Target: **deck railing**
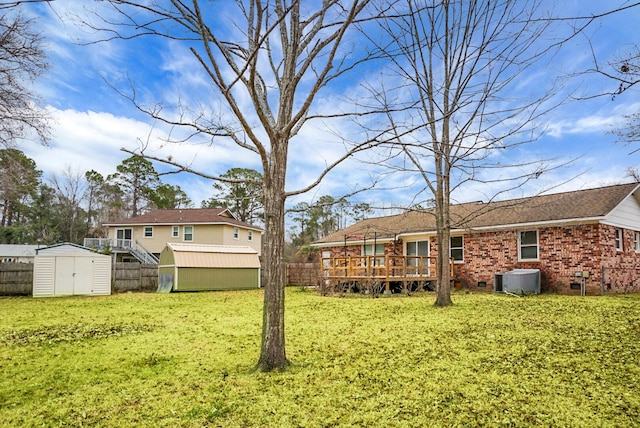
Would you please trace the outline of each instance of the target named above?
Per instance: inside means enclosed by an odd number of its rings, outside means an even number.
[[[84,246],[102,252],[108,251],[115,252],[124,252],[129,253],[136,257],[140,262],[150,264],[158,264],[158,259],[138,242],[130,239],[93,238],[84,238]]]
[[[135,244],[133,240],[129,239],[122,239],[100,238],[84,238],[84,246],[90,248],[100,251],[110,250],[115,251],[128,251],[133,248],[134,248]]]
[[[346,280],[375,279],[387,281],[415,279],[436,279],[436,257],[416,256],[377,255],[373,256],[321,257],[321,267],[323,275],[326,279]],[[449,266],[453,277],[453,261]]]

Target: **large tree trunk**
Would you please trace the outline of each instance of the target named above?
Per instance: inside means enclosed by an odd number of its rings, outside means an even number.
[[[284,192],[286,169],[286,159],[279,159],[283,149],[286,151],[287,142],[273,145],[268,172],[265,170],[264,197],[265,232],[262,249],[263,263],[265,273],[263,316],[262,341],[260,356],[256,368],[260,371],[269,371],[286,368],[289,364],[286,357],[284,321],[285,301],[284,290],[286,274],[284,260],[285,234],[285,199]]]

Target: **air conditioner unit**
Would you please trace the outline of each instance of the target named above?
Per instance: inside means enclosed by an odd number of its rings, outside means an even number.
[[[511,271],[494,275],[494,291],[520,295],[527,294],[540,294],[540,269],[516,269]]]

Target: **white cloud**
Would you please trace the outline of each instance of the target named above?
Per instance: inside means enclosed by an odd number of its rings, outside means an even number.
[[[50,146],[44,147],[34,142],[28,143],[22,148],[25,154],[35,160],[38,167],[46,174],[60,173],[65,164],[85,170],[93,169],[104,175],[114,172],[115,166],[128,156],[118,149],[129,143],[135,141],[135,137],[148,132],[148,125],[123,117],[117,117],[109,113],[87,112],[81,112],[73,110],[58,110],[53,107],[47,109],[54,121],[53,138]]]

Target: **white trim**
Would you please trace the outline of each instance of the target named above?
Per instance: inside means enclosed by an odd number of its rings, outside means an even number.
[[[554,220],[537,222],[519,223],[492,226],[474,227],[467,229],[470,231],[497,230],[495,229],[525,229],[529,230],[541,227],[558,225],[559,226],[601,223],[604,217],[592,217],[590,218],[560,220]]]
[[[452,250],[454,247],[452,247],[451,243],[451,239],[459,237],[462,238],[462,246],[460,247],[455,247],[457,249],[461,249],[462,251],[462,259],[460,260],[453,260],[454,264],[464,264],[464,259],[465,261],[464,254],[465,242],[464,235],[461,235],[457,234],[453,236],[450,236],[450,243],[449,248],[450,252],[449,256],[451,260],[452,258]]]
[[[540,254],[539,233],[539,229],[530,229],[528,230],[521,230],[517,232],[517,243],[518,261],[523,262],[536,262],[540,261]],[[536,258],[525,258],[527,259],[522,258],[522,250],[521,237],[522,233],[526,233],[527,232],[536,232],[536,245],[535,243],[536,251]],[[527,247],[533,247],[533,244],[527,244]]]
[[[554,220],[538,222],[518,223],[491,226],[471,227],[467,229],[451,229],[451,234],[461,234],[466,235],[473,232],[491,231],[500,230],[532,230],[541,227],[563,226],[572,225],[597,224],[603,224],[615,226],[615,224],[603,221],[605,217],[591,217],[587,218],[560,220]],[[395,239],[403,238],[409,236],[413,237],[424,236],[433,237],[437,235],[436,231],[427,231],[425,232],[409,232],[397,234]],[[344,241],[335,241],[323,243],[313,243],[309,246],[321,247],[344,246]],[[362,244],[363,240],[352,240],[347,242],[348,245]],[[393,242],[394,238],[378,238],[378,242]]]
[[[176,225],[176,222],[141,222],[137,223],[121,223],[105,224],[102,226],[108,227],[112,227],[117,228],[126,227],[128,228],[136,226],[147,226],[151,225],[156,226],[172,226]],[[182,225],[228,225],[256,231],[263,232],[261,228],[249,225],[238,225],[237,223],[229,222],[221,221],[223,222],[199,222],[179,223]]]
[[[321,243],[311,243],[310,246],[325,247],[331,247],[338,246],[343,247],[346,243],[343,241],[335,241],[337,242]],[[359,239],[357,240],[347,240],[347,246],[363,245],[365,240]],[[377,243],[394,243],[394,238],[377,238]],[[366,240],[368,245],[371,241],[375,238],[371,238]]]
[[[622,228],[615,228],[614,239],[615,248],[617,252],[623,252],[624,250],[624,229]],[[619,232],[620,236],[618,238],[618,234]]]
[[[195,229],[193,225],[187,225],[183,226],[183,231],[182,238],[183,242],[193,242],[194,240],[194,234]],[[188,240],[186,238],[187,233],[186,232],[187,228],[191,228],[191,238],[192,239]]]

